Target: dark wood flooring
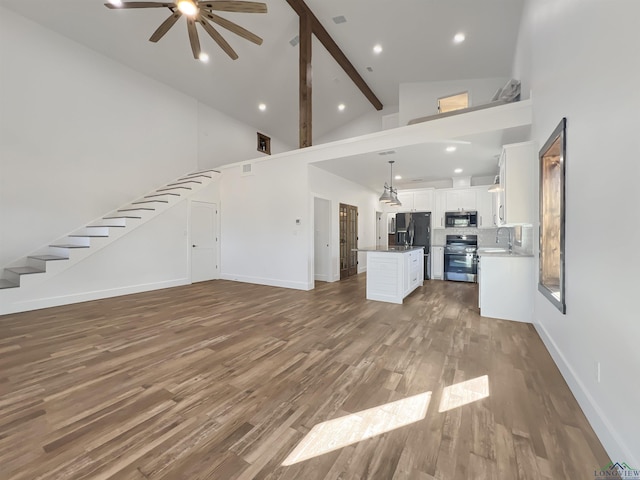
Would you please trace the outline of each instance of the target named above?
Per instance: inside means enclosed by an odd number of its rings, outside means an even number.
[[[610,461],[532,325],[480,317],[477,310],[477,285],[430,281],[399,305],[364,300],[365,276],[361,275],[306,292],[224,281],[218,281],[0,317],[0,478],[16,480],[55,479],[129,480],[160,479],[423,480],[432,479],[587,479]],[[426,392],[432,392],[425,419],[290,466],[281,466],[286,457],[316,424]],[[439,413],[443,388],[488,375],[489,396]]]

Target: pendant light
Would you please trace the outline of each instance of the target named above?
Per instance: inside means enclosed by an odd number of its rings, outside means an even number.
[[[499,192],[501,189],[500,183],[500,179],[499,175],[496,175],[494,179],[494,184],[491,185],[488,189],[488,191],[492,193]]]
[[[390,176],[390,182],[388,185],[385,181],[384,187],[384,191],[379,200],[379,201],[383,203],[387,203],[392,206],[400,206],[402,205],[397,196],[397,190],[393,188],[393,183],[392,185],[393,177],[393,166],[394,160],[389,161],[391,171]]]

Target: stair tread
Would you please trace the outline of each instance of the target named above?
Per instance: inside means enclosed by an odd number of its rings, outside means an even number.
[[[52,244],[54,245],[49,245],[50,247],[67,248],[91,248],[87,245],[83,245],[67,244]]]
[[[45,261],[66,260],[70,259],[67,257],[52,255],[37,255],[35,256],[29,256],[28,258]]]
[[[6,268],[5,270],[15,273],[19,275],[28,274],[41,273],[45,273],[45,270],[42,270],[34,267],[30,267],[26,266],[27,267],[14,267]]]
[[[87,234],[70,234],[72,235],[68,235],[68,237],[83,238],[107,238],[110,236],[108,235],[107,235]]]
[[[213,172],[214,173],[220,173],[220,171],[213,169],[210,169],[206,170],[194,172],[188,175],[188,176],[197,175],[205,173]]]
[[[143,218],[139,216],[125,215],[120,215],[118,216],[111,216],[103,217],[103,219],[125,219],[129,218],[134,219],[139,219]]]
[[[189,175],[185,177],[178,179],[178,181],[188,180],[188,179],[201,177],[203,178],[207,178],[211,179],[213,177],[209,175],[199,174],[195,174],[193,175]]]
[[[151,203],[169,203],[169,201],[167,200],[140,200],[142,201],[138,201],[132,202],[132,205],[142,204]]]
[[[159,189],[155,191],[159,192],[168,191],[168,190],[183,189],[192,190],[192,188],[191,187],[181,186],[175,186],[175,187]]]
[[[157,194],[147,195],[144,197],[142,198],[149,198],[165,196],[171,195],[172,196],[180,196],[180,194],[173,192],[166,192],[168,193]]]
[[[9,281],[5,279],[0,279],[0,289],[14,288],[19,287],[19,285],[15,283]]]
[[[110,225],[88,225],[84,228],[105,228],[103,227],[112,228],[124,228],[127,226],[123,225],[114,225],[108,224]],[[131,217],[134,218],[140,218],[138,217]]]
[[[202,182],[197,180],[193,180],[187,179],[188,180],[174,182],[172,183],[167,184],[167,186],[173,186],[182,185],[190,183],[193,183],[202,184]]]
[[[153,208],[144,207],[141,207],[137,208],[129,208],[116,210],[119,212],[136,211],[142,210],[147,211],[155,211],[155,209]]]

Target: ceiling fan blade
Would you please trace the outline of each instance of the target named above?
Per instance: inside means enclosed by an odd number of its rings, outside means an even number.
[[[228,43],[220,34],[206,19],[199,15],[198,20],[201,24],[205,30],[222,49],[234,60],[238,58],[238,56],[231,46]]]
[[[225,11],[230,12],[253,13],[267,13],[267,6],[265,3],[248,1],[234,0],[225,1],[221,0],[213,0],[211,1],[199,1],[198,3],[199,7],[211,10]]]
[[[164,21],[152,35],[149,39],[149,41],[154,42],[158,42],[168,31],[177,21],[181,17],[182,13],[177,9],[173,14]]]
[[[195,59],[199,59],[200,53],[201,53],[201,49],[197,31],[196,29],[195,20],[191,18],[187,18],[187,25],[190,42],[193,55]]]
[[[143,8],[156,8],[163,7],[172,8],[176,5],[172,2],[166,3],[168,2],[124,2],[120,5],[115,5],[111,3],[107,3],[103,4],[108,8],[113,9]]]
[[[224,28],[239,36],[248,40],[260,46],[263,42],[263,39],[242,27],[226,19],[207,11],[202,11],[202,15]]]

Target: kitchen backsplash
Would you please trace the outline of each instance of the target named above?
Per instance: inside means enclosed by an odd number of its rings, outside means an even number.
[[[501,230],[497,244],[496,241],[497,228],[489,229],[465,228],[448,228],[444,229],[432,229],[432,245],[437,246],[444,246],[446,243],[446,235],[478,235],[478,247],[508,247],[508,237],[506,230]],[[513,245],[513,250],[522,253],[533,253],[533,227],[530,225],[522,226],[522,244],[518,245],[514,240]],[[507,227],[511,232],[511,236],[515,241],[514,227]]]

